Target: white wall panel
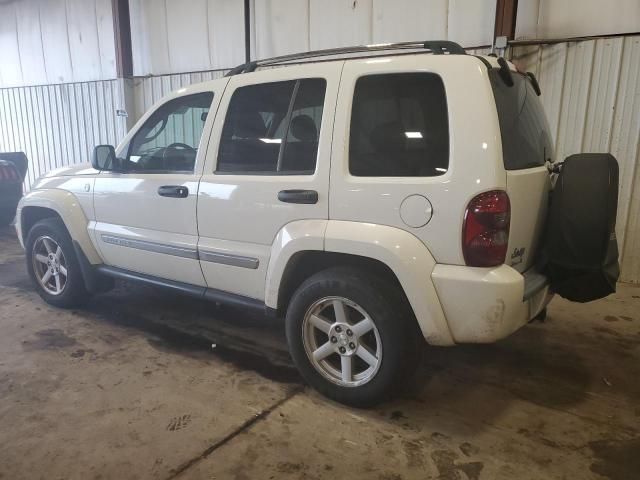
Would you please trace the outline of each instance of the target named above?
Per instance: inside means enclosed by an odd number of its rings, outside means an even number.
[[[635,33],[640,31],[640,2],[636,0],[617,0],[608,2],[600,0],[520,0],[518,7],[518,16],[516,28],[516,38],[561,38],[594,35],[601,35],[625,33]]]
[[[0,4],[0,50],[2,54],[0,62],[0,87],[46,84],[116,78],[113,24],[110,0],[16,0],[8,3]]]
[[[66,4],[66,0],[49,0],[40,3],[40,18],[44,18],[48,21],[40,21],[43,51],[46,71],[47,75],[47,83],[60,83],[73,81],[74,77],[71,61],[71,55],[66,25],[67,21]]]
[[[309,50],[309,0],[255,0],[255,28],[256,54],[257,58],[263,58]]]
[[[208,5],[207,0],[182,0],[178,2],[173,1],[166,2],[168,43],[169,49],[169,59],[172,71],[182,72],[198,70],[204,70],[210,68],[208,28]]]
[[[427,39],[447,39],[448,0],[398,0],[394,1],[382,0],[374,0],[373,11],[373,43],[408,41]]]
[[[587,152],[610,152],[617,158],[620,168],[620,186],[617,225],[617,235],[620,248],[622,271],[621,280],[640,283],[640,58],[640,35],[615,38],[604,38],[591,41],[539,46],[517,47],[511,53],[513,60],[524,70],[536,72],[542,91],[542,100],[553,131],[556,148],[556,159],[561,160],[574,153]]]
[[[211,69],[219,69],[228,68],[244,62],[245,57],[244,38],[244,7],[242,1],[234,0],[209,0],[208,6],[209,50]]]
[[[449,0],[448,15],[448,29],[447,38],[461,44],[466,47],[488,45],[493,44],[493,33],[494,31],[496,0]]]
[[[252,58],[264,58],[309,50],[363,44],[430,39],[449,39],[470,47],[491,44],[495,13],[495,0],[252,0],[251,31],[252,43],[251,48]],[[230,68],[244,61],[244,13],[243,2],[236,0],[188,0],[181,2],[154,0],[130,0],[134,74],[140,76],[151,74],[156,75],[193,71]]]
[[[40,14],[37,2],[15,2],[17,31],[23,78],[28,80],[34,84],[43,84],[47,83],[47,79],[41,35],[40,22]]]
[[[0,86],[17,85],[22,84],[23,78],[18,44],[17,21],[17,16],[15,3],[0,4],[0,52],[2,52],[2,59],[0,62]]]
[[[310,50],[338,47],[348,45],[372,44],[372,0],[310,0]]]

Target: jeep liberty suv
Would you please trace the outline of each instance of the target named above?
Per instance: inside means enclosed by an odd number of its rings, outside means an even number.
[[[473,56],[452,42],[425,42],[336,49],[268,59],[239,66],[223,78],[183,88],[160,101],[140,119],[117,148],[102,145],[95,148],[92,164],[59,169],[41,178],[19,204],[17,233],[26,250],[28,269],[40,295],[53,306],[68,307],[108,288],[113,278],[140,281],[224,303],[259,309],[285,317],[287,339],[293,361],[308,383],[327,396],[344,403],[363,406],[380,401],[412,370],[423,342],[439,346],[494,342],[507,336],[543,312],[551,297],[547,278],[534,267],[546,219],[551,182],[548,164],[553,161],[552,144],[535,77],[519,73],[502,58]]]

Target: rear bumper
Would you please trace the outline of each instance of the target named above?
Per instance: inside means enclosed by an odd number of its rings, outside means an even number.
[[[432,274],[434,284],[451,333],[456,343],[491,343],[508,336],[527,323],[545,308],[551,299],[547,279],[533,269],[523,275],[507,265],[491,268],[477,268],[462,266],[436,265]]]

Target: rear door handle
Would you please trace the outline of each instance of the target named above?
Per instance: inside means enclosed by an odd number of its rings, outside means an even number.
[[[174,198],[184,198],[188,197],[189,193],[189,189],[184,186],[179,186],[168,185],[164,186],[160,186],[158,189],[158,193],[160,196]]]
[[[318,192],[314,190],[283,190],[278,193],[278,199],[282,202],[288,203],[307,204],[316,204],[318,201]]]

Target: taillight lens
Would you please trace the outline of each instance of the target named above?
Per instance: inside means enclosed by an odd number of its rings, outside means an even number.
[[[0,180],[19,180],[19,174],[18,174],[16,169],[11,165],[0,165]]]
[[[487,267],[496,266],[504,263],[507,251],[510,221],[510,201],[506,192],[497,190],[482,193],[473,198],[466,209],[463,226],[462,246],[464,258],[467,265],[477,267]]]

